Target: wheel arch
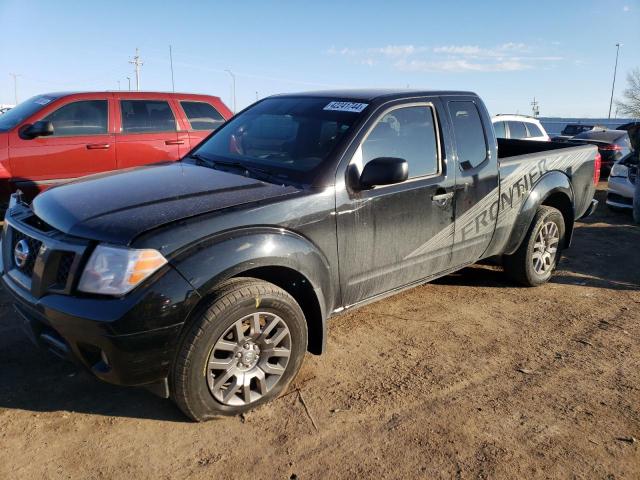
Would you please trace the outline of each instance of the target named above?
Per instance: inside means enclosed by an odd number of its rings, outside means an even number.
[[[562,214],[565,224],[565,231],[564,248],[570,247],[574,223],[574,195],[570,180],[564,172],[558,171],[551,171],[543,176],[535,185],[529,193],[518,214],[505,249],[504,254],[513,254],[521,244],[524,239],[538,208],[543,205],[549,206],[558,209]]]
[[[175,267],[191,284],[197,291],[201,298],[189,316],[187,322],[215,297],[216,291],[224,282],[236,277],[248,277],[263,280],[274,284],[286,291],[298,302],[306,318],[309,336],[308,351],[314,354],[324,353],[326,342],[326,319],[335,302],[333,284],[329,263],[320,250],[303,236],[281,229],[261,229],[257,231],[244,231],[224,236],[212,242],[192,248],[173,262]]]

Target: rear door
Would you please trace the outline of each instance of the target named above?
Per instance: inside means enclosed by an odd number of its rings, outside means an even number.
[[[401,103],[381,108],[369,122],[351,157],[347,172],[347,182],[354,182],[350,178],[358,177],[367,162],[380,157],[396,157],[406,159],[409,165],[409,179],[403,183],[362,190],[347,188],[337,194],[337,219],[340,279],[344,305],[349,306],[371,297],[417,281],[447,269],[449,265],[453,235],[453,212],[452,203],[455,174],[445,158],[437,106],[440,101],[436,98],[426,98],[410,103]]]
[[[485,251],[494,233],[498,215],[498,207],[499,181],[496,144],[491,131],[484,128],[491,123],[489,116],[483,104],[475,97],[450,97],[447,102],[449,117],[453,132],[455,154],[459,167],[456,172],[455,215],[455,230],[452,260],[452,266],[457,267],[477,261]],[[522,122],[507,122],[510,128],[512,123]]]
[[[171,106],[171,102],[163,98],[153,98],[143,99],[137,98],[122,98],[117,102],[120,124],[120,131],[116,135],[116,158],[118,169],[164,161],[173,161],[180,158],[180,143],[184,144],[184,140],[179,139],[175,113]]]
[[[197,145],[213,131],[225,122],[225,118],[217,110],[214,106],[209,103],[203,101],[185,100],[179,100],[178,103],[184,112],[186,121],[188,126],[188,132],[190,145],[192,149]]]
[[[9,154],[11,159],[12,173],[17,188],[21,188],[26,193],[33,193],[55,184],[86,175],[116,169],[113,127],[109,125],[114,111],[107,94],[84,95],[80,98],[71,98],[40,117],[31,119],[31,121],[43,120],[52,122],[54,130],[53,136],[23,139],[16,130],[10,137]]]

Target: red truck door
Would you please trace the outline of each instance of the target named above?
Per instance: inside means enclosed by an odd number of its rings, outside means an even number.
[[[89,174],[115,169],[115,159],[114,136],[109,122],[112,116],[113,110],[106,95],[85,95],[80,99],[72,97],[59,105],[52,111],[43,112],[41,116],[29,119],[29,123],[41,120],[53,122],[54,135],[29,139],[22,139],[19,134],[20,128],[13,129],[9,141],[9,154],[14,186],[21,189],[29,195],[37,192],[52,185]]]
[[[118,169],[170,160],[174,161],[180,158],[180,146],[186,141],[178,137],[176,116],[168,100],[159,98],[144,99],[134,98],[130,99],[125,98],[118,100],[120,125],[119,131],[116,135],[116,156]]]
[[[192,149],[197,145],[214,130],[224,123],[225,119],[221,113],[211,104],[204,101],[200,101],[183,99],[178,101],[185,114],[185,121],[188,127],[189,142]]]

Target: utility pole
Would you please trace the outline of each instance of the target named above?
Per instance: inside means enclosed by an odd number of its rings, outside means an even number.
[[[235,115],[236,111],[236,78],[234,74],[228,68],[224,71],[227,72],[230,76],[232,80],[232,100],[233,112]]]
[[[534,97],[532,102],[531,103],[533,116],[536,117],[540,116],[539,115],[539,102],[536,101],[535,97]]]
[[[255,92],[256,96],[256,101],[260,100],[259,99],[258,91]]]
[[[131,91],[131,79],[128,75],[126,78],[128,81],[128,90]]]
[[[171,70],[171,74],[172,92],[176,93],[175,92],[174,75],[173,65],[172,54],[172,47],[170,44],[169,46],[170,66]]]
[[[120,92],[121,88],[121,84],[120,80],[117,80],[118,89]]]
[[[132,60],[129,61],[129,63],[134,65],[135,70],[136,82],[136,90],[139,91],[140,89],[140,68],[143,64],[139,56],[138,48],[136,48],[136,53]]]
[[[620,43],[616,43],[617,50],[616,51],[616,57],[614,69],[612,88],[610,102],[608,117],[610,120],[611,116],[611,112],[614,93],[616,76],[617,70],[619,51],[621,45]]]
[[[18,103],[17,82],[17,77],[22,76],[21,74],[11,73],[8,74],[13,77],[14,89],[14,99],[16,106]]]

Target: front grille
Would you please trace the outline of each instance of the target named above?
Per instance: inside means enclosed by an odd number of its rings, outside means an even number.
[[[59,260],[58,267],[56,274],[56,284],[64,287],[66,285],[75,257],[75,253],[71,252],[62,252]]]
[[[14,252],[19,242],[25,241],[28,247],[28,254],[25,263],[22,265],[17,265],[15,255],[13,255],[13,262],[15,267],[24,274],[30,277],[33,273],[34,265],[42,244],[42,242],[23,233],[17,230],[13,229],[13,233],[12,252]]]
[[[69,236],[42,221],[25,205],[18,205],[8,210],[5,221],[2,245],[2,256],[5,274],[18,286],[30,292],[34,297],[39,298],[49,293],[70,294],[75,285],[81,261],[90,242],[85,240]]]

